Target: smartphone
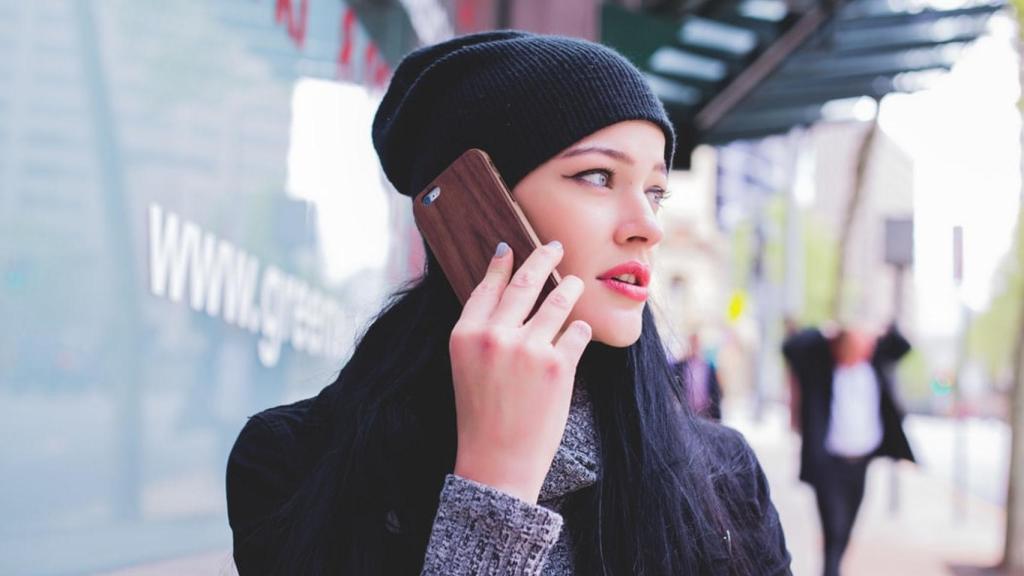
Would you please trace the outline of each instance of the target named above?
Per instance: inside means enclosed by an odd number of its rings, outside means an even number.
[[[461,303],[465,304],[471,293],[483,278],[499,242],[505,241],[512,249],[514,261],[513,270],[517,270],[525,260],[540,244],[539,239],[486,153],[479,149],[468,149],[414,198],[414,217],[418,228],[439,261],[445,275]],[[537,302],[543,302],[547,295],[562,280],[556,270],[545,282]]]

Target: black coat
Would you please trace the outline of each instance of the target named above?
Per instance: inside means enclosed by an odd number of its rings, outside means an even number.
[[[833,388],[833,377],[836,365],[828,339],[818,329],[810,328],[796,333],[783,343],[783,353],[799,385],[800,395],[800,417],[802,437],[800,479],[813,485],[820,479],[823,459],[827,457],[825,440],[829,425]],[[912,348],[909,343],[893,325],[877,342],[871,361],[880,390],[880,402],[879,407],[883,429],[882,443],[869,457],[883,456],[914,461],[914,457],[902,427],[903,413],[894,396],[890,374],[894,364]]]
[[[227,469],[227,493],[228,515],[234,538],[234,556],[239,575],[264,574],[281,552],[282,541],[275,525],[283,520],[280,515],[293,497],[306,490],[318,472],[318,464],[329,451],[330,419],[322,399],[329,387],[319,397],[269,409],[250,418],[238,437],[230,456]],[[700,421],[697,428],[711,452],[712,466],[707,472],[736,520],[734,524],[739,532],[731,537],[744,539],[760,563],[750,576],[782,576],[790,573],[790,558],[777,512],[771,500],[767,480],[752,449],[738,432],[717,424]],[[391,518],[381,515],[379,523],[365,528],[380,531],[385,536],[386,574],[418,574],[423,561],[422,543],[413,542]],[[730,543],[721,542],[719,553],[715,555],[715,569],[708,574],[725,574],[729,572]]]

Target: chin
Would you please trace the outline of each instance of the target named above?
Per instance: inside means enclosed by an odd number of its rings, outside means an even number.
[[[592,340],[612,347],[621,348],[625,348],[631,346],[639,340],[642,328],[642,321],[638,314],[635,322],[618,322],[600,323],[596,325],[592,325]]]

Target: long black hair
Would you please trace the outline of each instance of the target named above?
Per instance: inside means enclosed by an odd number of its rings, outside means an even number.
[[[273,572],[283,574],[419,574],[445,476],[454,468],[456,444],[456,425],[448,340],[461,308],[429,248],[424,276],[396,293],[368,328],[335,382],[321,393],[313,407],[331,428],[326,453],[297,495],[282,508],[274,523],[281,546]],[[715,479],[730,477],[710,455],[698,421],[683,400],[682,384],[673,375],[649,308],[644,309],[641,339],[625,349],[591,342],[580,363],[577,373],[590,391],[599,438],[602,459],[598,483],[571,495],[561,510],[574,539],[577,571],[582,574],[700,574],[725,561],[733,574],[747,573],[753,554],[744,548],[733,525],[737,516]],[[731,559],[723,535],[732,534]]]

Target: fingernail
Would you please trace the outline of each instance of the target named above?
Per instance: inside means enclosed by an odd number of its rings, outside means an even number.
[[[497,246],[495,256],[499,258],[504,256],[509,253],[510,249],[509,245],[504,242],[500,242]]]
[[[546,244],[550,247],[556,249],[562,249],[562,245],[559,241],[555,240],[554,240]]]

